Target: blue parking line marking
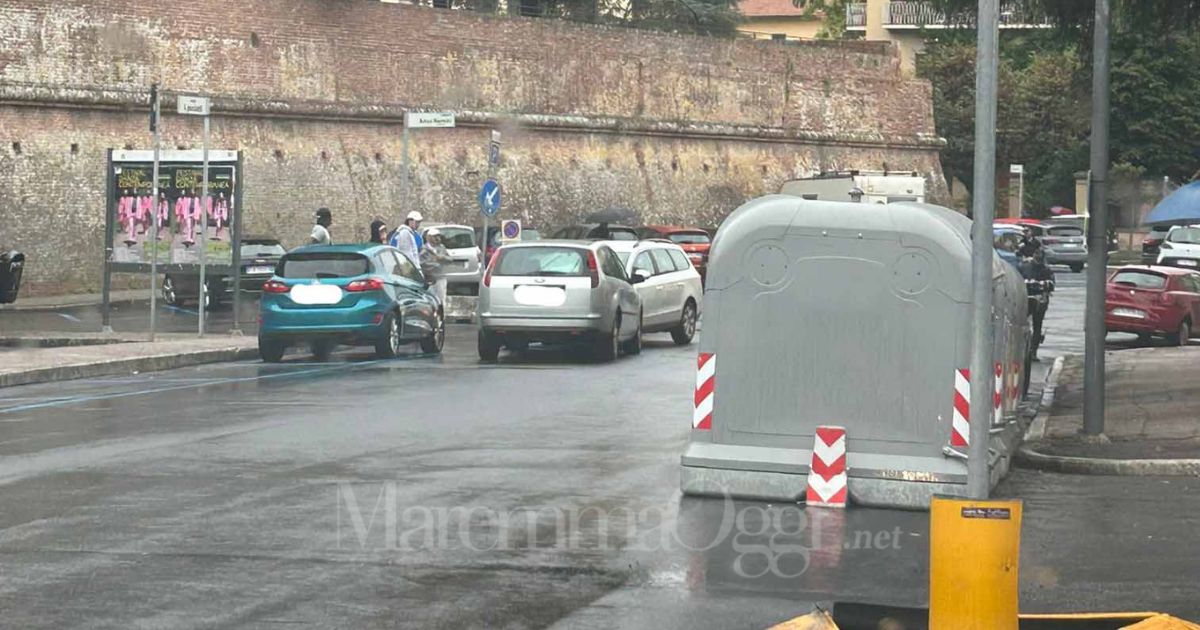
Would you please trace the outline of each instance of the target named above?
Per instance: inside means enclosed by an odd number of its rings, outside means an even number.
[[[199,312],[171,305],[164,305],[163,309],[164,308],[171,311],[185,314],[189,315],[198,316]]]

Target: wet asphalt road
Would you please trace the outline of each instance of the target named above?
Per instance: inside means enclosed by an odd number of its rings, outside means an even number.
[[[676,348],[665,335],[649,336],[644,354],[597,366],[555,349],[484,366],[475,361],[473,327],[453,326],[444,356],[375,361],[363,352],[343,351],[323,365],[297,355],[279,366],[247,362],[0,390],[0,627],[216,627],[760,628],[836,600],[923,607],[927,596],[928,523],[926,513],[850,508],[845,513],[679,497],[677,465],[688,434],[695,346]],[[1023,611],[1154,609],[1200,619],[1200,484],[1194,480],[1066,476],[1016,470],[997,492],[1025,500],[1021,577]],[[1047,321],[1048,338],[1038,369],[1043,375],[1054,355],[1082,347],[1082,276],[1062,276]]]

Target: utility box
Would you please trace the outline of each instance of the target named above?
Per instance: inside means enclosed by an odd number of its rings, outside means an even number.
[[[681,458],[683,493],[794,501],[803,498],[817,425],[845,426],[849,496],[853,503],[927,509],[932,495],[965,495],[966,484],[965,443],[951,439],[955,428],[967,440],[969,374],[971,343],[971,221],[947,208],[913,203],[875,205],[807,200],[789,195],[771,195],[747,203],[726,219],[713,242],[705,300],[704,330],[700,340],[694,418],[690,444]],[[1016,270],[993,254],[997,381],[1001,387],[992,464],[998,474],[1007,470],[1008,447],[1002,434],[1016,434],[1013,378],[1023,379],[1029,331],[1024,286]],[[995,400],[974,401],[992,407]]]

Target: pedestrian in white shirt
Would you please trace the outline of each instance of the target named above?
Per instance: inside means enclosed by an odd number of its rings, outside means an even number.
[[[390,244],[406,256],[415,265],[420,266],[420,256],[417,232],[419,225],[423,218],[419,211],[410,211],[404,222],[395,232],[390,240]]]
[[[333,244],[328,227],[332,224],[331,212],[328,208],[322,207],[315,212],[316,223],[313,227],[310,236],[310,241],[312,244],[325,245]]]

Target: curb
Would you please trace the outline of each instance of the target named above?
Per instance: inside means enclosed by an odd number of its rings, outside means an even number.
[[[1071,474],[1125,476],[1200,476],[1200,459],[1114,459],[1051,455],[1039,452],[1029,444],[1022,444],[1017,450],[1015,460],[1025,467],[1040,470]],[[1059,356],[1047,377],[1039,412],[1026,431],[1025,441],[1035,443],[1044,438],[1046,426],[1058,382],[1066,357]]]
[[[166,354],[124,359],[95,363],[68,365],[6,374],[0,374],[0,388],[14,386],[124,374],[135,372],[151,372],[211,363],[225,362],[257,358],[259,355],[257,347],[247,348],[224,348],[177,354]]]

